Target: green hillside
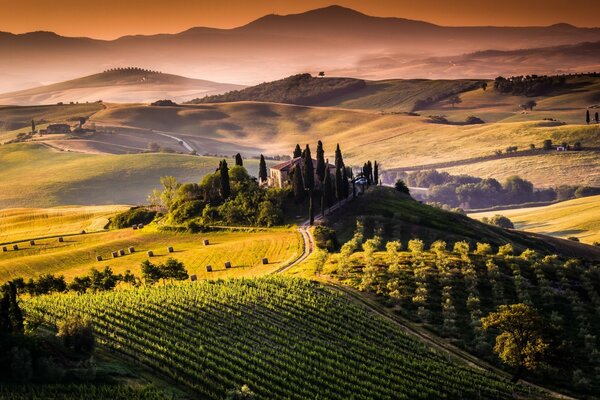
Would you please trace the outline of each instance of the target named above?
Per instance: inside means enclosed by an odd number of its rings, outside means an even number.
[[[247,384],[260,399],[393,399],[470,398],[505,399],[522,390],[499,377],[458,364],[453,360],[434,352],[407,335],[389,320],[382,318],[318,284],[298,279],[272,277],[257,279],[190,283],[179,286],[149,287],[117,292],[79,295],[54,295],[30,299],[23,304],[29,315],[39,317],[50,323],[72,313],[91,316],[95,329],[95,333],[102,348],[138,362],[203,399],[223,399],[227,391]]]
[[[427,245],[437,240],[443,240],[451,244],[460,241],[468,241],[474,249],[476,243],[483,241],[496,247],[511,243],[518,250],[532,249],[547,254],[560,254],[571,257],[587,257],[600,260],[600,248],[574,242],[546,237],[541,237],[517,231],[503,229],[477,221],[461,214],[442,210],[433,206],[425,205],[388,187],[373,187],[348,206],[326,218],[325,223],[335,229],[341,242],[349,241],[356,228],[356,220],[361,221],[366,238],[371,236],[379,230],[385,240],[400,240],[404,243],[411,239],[422,239]]]
[[[145,202],[148,194],[155,188],[160,186],[160,176],[172,175],[182,182],[198,182],[206,174],[214,171],[219,162],[219,158],[172,154],[126,154],[122,155],[88,154],[58,151],[36,142],[0,146],[0,158],[3,172],[0,177],[0,207],[45,207],[59,205],[139,204]],[[251,174],[258,174],[258,160],[246,160],[246,166]]]

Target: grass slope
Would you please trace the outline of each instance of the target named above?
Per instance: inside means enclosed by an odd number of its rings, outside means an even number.
[[[511,397],[511,391],[520,389],[499,378],[455,363],[444,356],[437,354],[404,333],[394,324],[347,300],[341,295],[306,280],[276,277],[248,280],[230,280],[148,288],[100,294],[46,296],[28,300],[25,305],[27,311],[52,323],[58,318],[73,313],[89,315],[95,324],[95,332],[101,346],[131,358],[170,378],[205,399],[223,399],[227,390],[248,384],[260,399],[359,399],[474,398],[481,396],[491,399]]]
[[[593,196],[563,202],[543,207],[506,210],[495,212],[470,214],[472,218],[478,219],[492,216],[496,214],[501,214],[510,218],[518,229],[564,238],[573,236],[578,238],[583,242],[590,244],[596,242],[600,242],[600,196]]]
[[[198,182],[206,174],[215,171],[219,158],[193,156],[174,154],[152,154],[100,155],[58,151],[37,143],[23,143],[0,146],[0,158],[3,172],[0,176],[0,207],[45,207],[65,204],[84,205],[117,204],[134,204],[143,203],[152,189],[160,186],[160,176],[172,175],[182,182]],[[256,175],[258,170],[258,160],[246,160],[246,166],[250,173]]]
[[[48,273],[64,275],[69,282],[73,276],[84,275],[93,267],[100,269],[108,265],[118,274],[130,269],[135,275],[140,276],[140,263],[148,258],[147,251],[151,250],[155,253],[152,261],[157,263],[165,261],[169,257],[173,257],[183,262],[190,274],[196,274],[199,279],[213,279],[231,277],[254,276],[272,272],[296,258],[301,252],[301,239],[296,231],[284,228],[261,230],[256,232],[228,231],[220,231],[201,234],[175,233],[158,231],[155,226],[148,226],[141,230],[125,229],[64,237],[64,242],[60,243],[56,237],[37,240],[34,246],[30,245],[28,239],[18,243],[20,249],[16,252],[9,245],[9,252],[0,252],[0,281],[6,281],[20,276],[29,277],[36,277],[41,274]],[[125,248],[127,255],[116,258],[111,257],[112,252]],[[223,264],[229,260],[232,264],[232,268],[226,270]],[[213,265],[213,273],[206,272],[205,265]],[[210,246],[202,246],[202,239],[209,239]],[[126,250],[132,245],[135,249],[135,253],[131,254]],[[269,264],[262,265],[262,257],[268,258]],[[166,251],[169,246],[175,247],[173,254]],[[96,261],[97,254],[105,260],[101,262]]]
[[[31,239],[56,235],[77,234],[84,230],[88,233],[104,229],[113,215],[128,208],[124,206],[94,206],[88,207],[64,206],[55,208],[41,209],[8,209],[0,210],[0,243]]]
[[[465,216],[422,204],[405,195],[398,193],[394,189],[385,187],[373,187],[349,206],[327,218],[326,223],[336,230],[341,241],[345,242],[351,237],[356,227],[357,219],[361,220],[364,226],[366,238],[372,236],[377,229],[381,229],[384,239],[400,239],[405,245],[409,239],[418,238],[429,244],[437,240],[443,240],[449,243],[466,240],[474,247],[476,242],[485,242],[497,247],[511,242],[517,249],[523,250],[529,248],[547,254],[561,254],[572,257],[587,257],[600,260],[600,249],[582,244],[568,241],[536,236],[517,231],[503,229],[482,223]]]

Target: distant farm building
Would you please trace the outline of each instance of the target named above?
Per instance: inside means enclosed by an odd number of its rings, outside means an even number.
[[[50,124],[45,130],[47,134],[55,134],[70,133],[71,131],[71,127],[67,124]]]
[[[269,168],[269,175],[267,179],[267,184],[271,187],[284,188],[290,181],[290,174],[293,169],[297,166],[301,167],[302,161],[302,157],[298,157],[293,159],[273,166]],[[315,174],[315,182],[319,181],[318,180],[316,173],[317,160],[312,159],[313,167]],[[335,175],[335,166],[328,163],[329,172],[333,175]]]

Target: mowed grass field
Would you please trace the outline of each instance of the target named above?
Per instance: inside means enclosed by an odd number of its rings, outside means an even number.
[[[20,143],[0,146],[0,163],[2,170],[0,177],[0,208],[19,207],[49,207],[59,205],[104,205],[145,203],[147,197],[153,188],[160,188],[160,176],[172,175],[182,182],[199,182],[205,174],[214,172],[221,158],[159,153],[147,154],[101,155],[59,151],[38,143]],[[258,160],[246,160],[245,165],[251,174],[257,175],[258,167]]]
[[[119,212],[127,210],[128,206],[93,206],[89,207],[73,206],[62,206],[64,207],[31,209],[21,208],[0,210],[0,244],[22,240],[28,240],[58,235],[78,234],[84,231],[88,233],[104,230],[109,222],[109,218]]]
[[[476,219],[501,214],[511,219],[517,229],[564,238],[573,236],[578,238],[582,242],[590,244],[600,241],[600,196],[592,196],[559,203],[543,207],[506,210],[491,212],[470,214],[469,216]]]
[[[0,252],[0,282],[21,276],[27,278],[47,273],[62,275],[69,281],[75,276],[87,274],[92,267],[99,269],[109,266],[118,274],[130,269],[136,276],[140,276],[140,263],[149,258],[146,251],[153,251],[155,256],[150,259],[155,263],[163,262],[170,256],[183,262],[190,274],[196,274],[199,279],[209,279],[254,276],[270,273],[290,262],[300,255],[302,247],[301,236],[293,229],[282,228],[251,231],[218,231],[200,234],[178,233],[158,231],[155,226],[149,226],[141,230],[126,229],[67,236],[61,244],[56,237],[34,241],[36,245],[30,245],[29,240],[18,243],[19,250],[13,250],[11,245],[6,252]],[[111,258],[111,252],[125,249],[127,255],[116,258]],[[229,260],[232,264],[232,268],[226,269],[223,264]],[[136,251],[131,255],[127,250],[132,245]],[[213,266],[213,272],[206,272],[206,265]],[[207,247],[203,245],[203,239],[208,239],[210,243]],[[262,265],[262,257],[268,258],[268,264]],[[103,261],[99,262],[95,258],[99,255],[103,257]],[[173,254],[167,251],[171,245],[174,249]]]

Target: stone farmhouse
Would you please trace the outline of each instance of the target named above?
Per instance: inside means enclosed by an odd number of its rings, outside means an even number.
[[[300,167],[302,162],[301,156],[293,159],[273,166],[269,168],[269,174],[267,178],[267,182],[268,186],[273,187],[282,188],[290,184],[290,173],[296,166]],[[327,165],[331,174],[335,176],[335,166],[326,162]],[[312,158],[313,168],[315,171],[315,182],[318,182],[318,178],[316,175],[316,171],[317,161]]]

